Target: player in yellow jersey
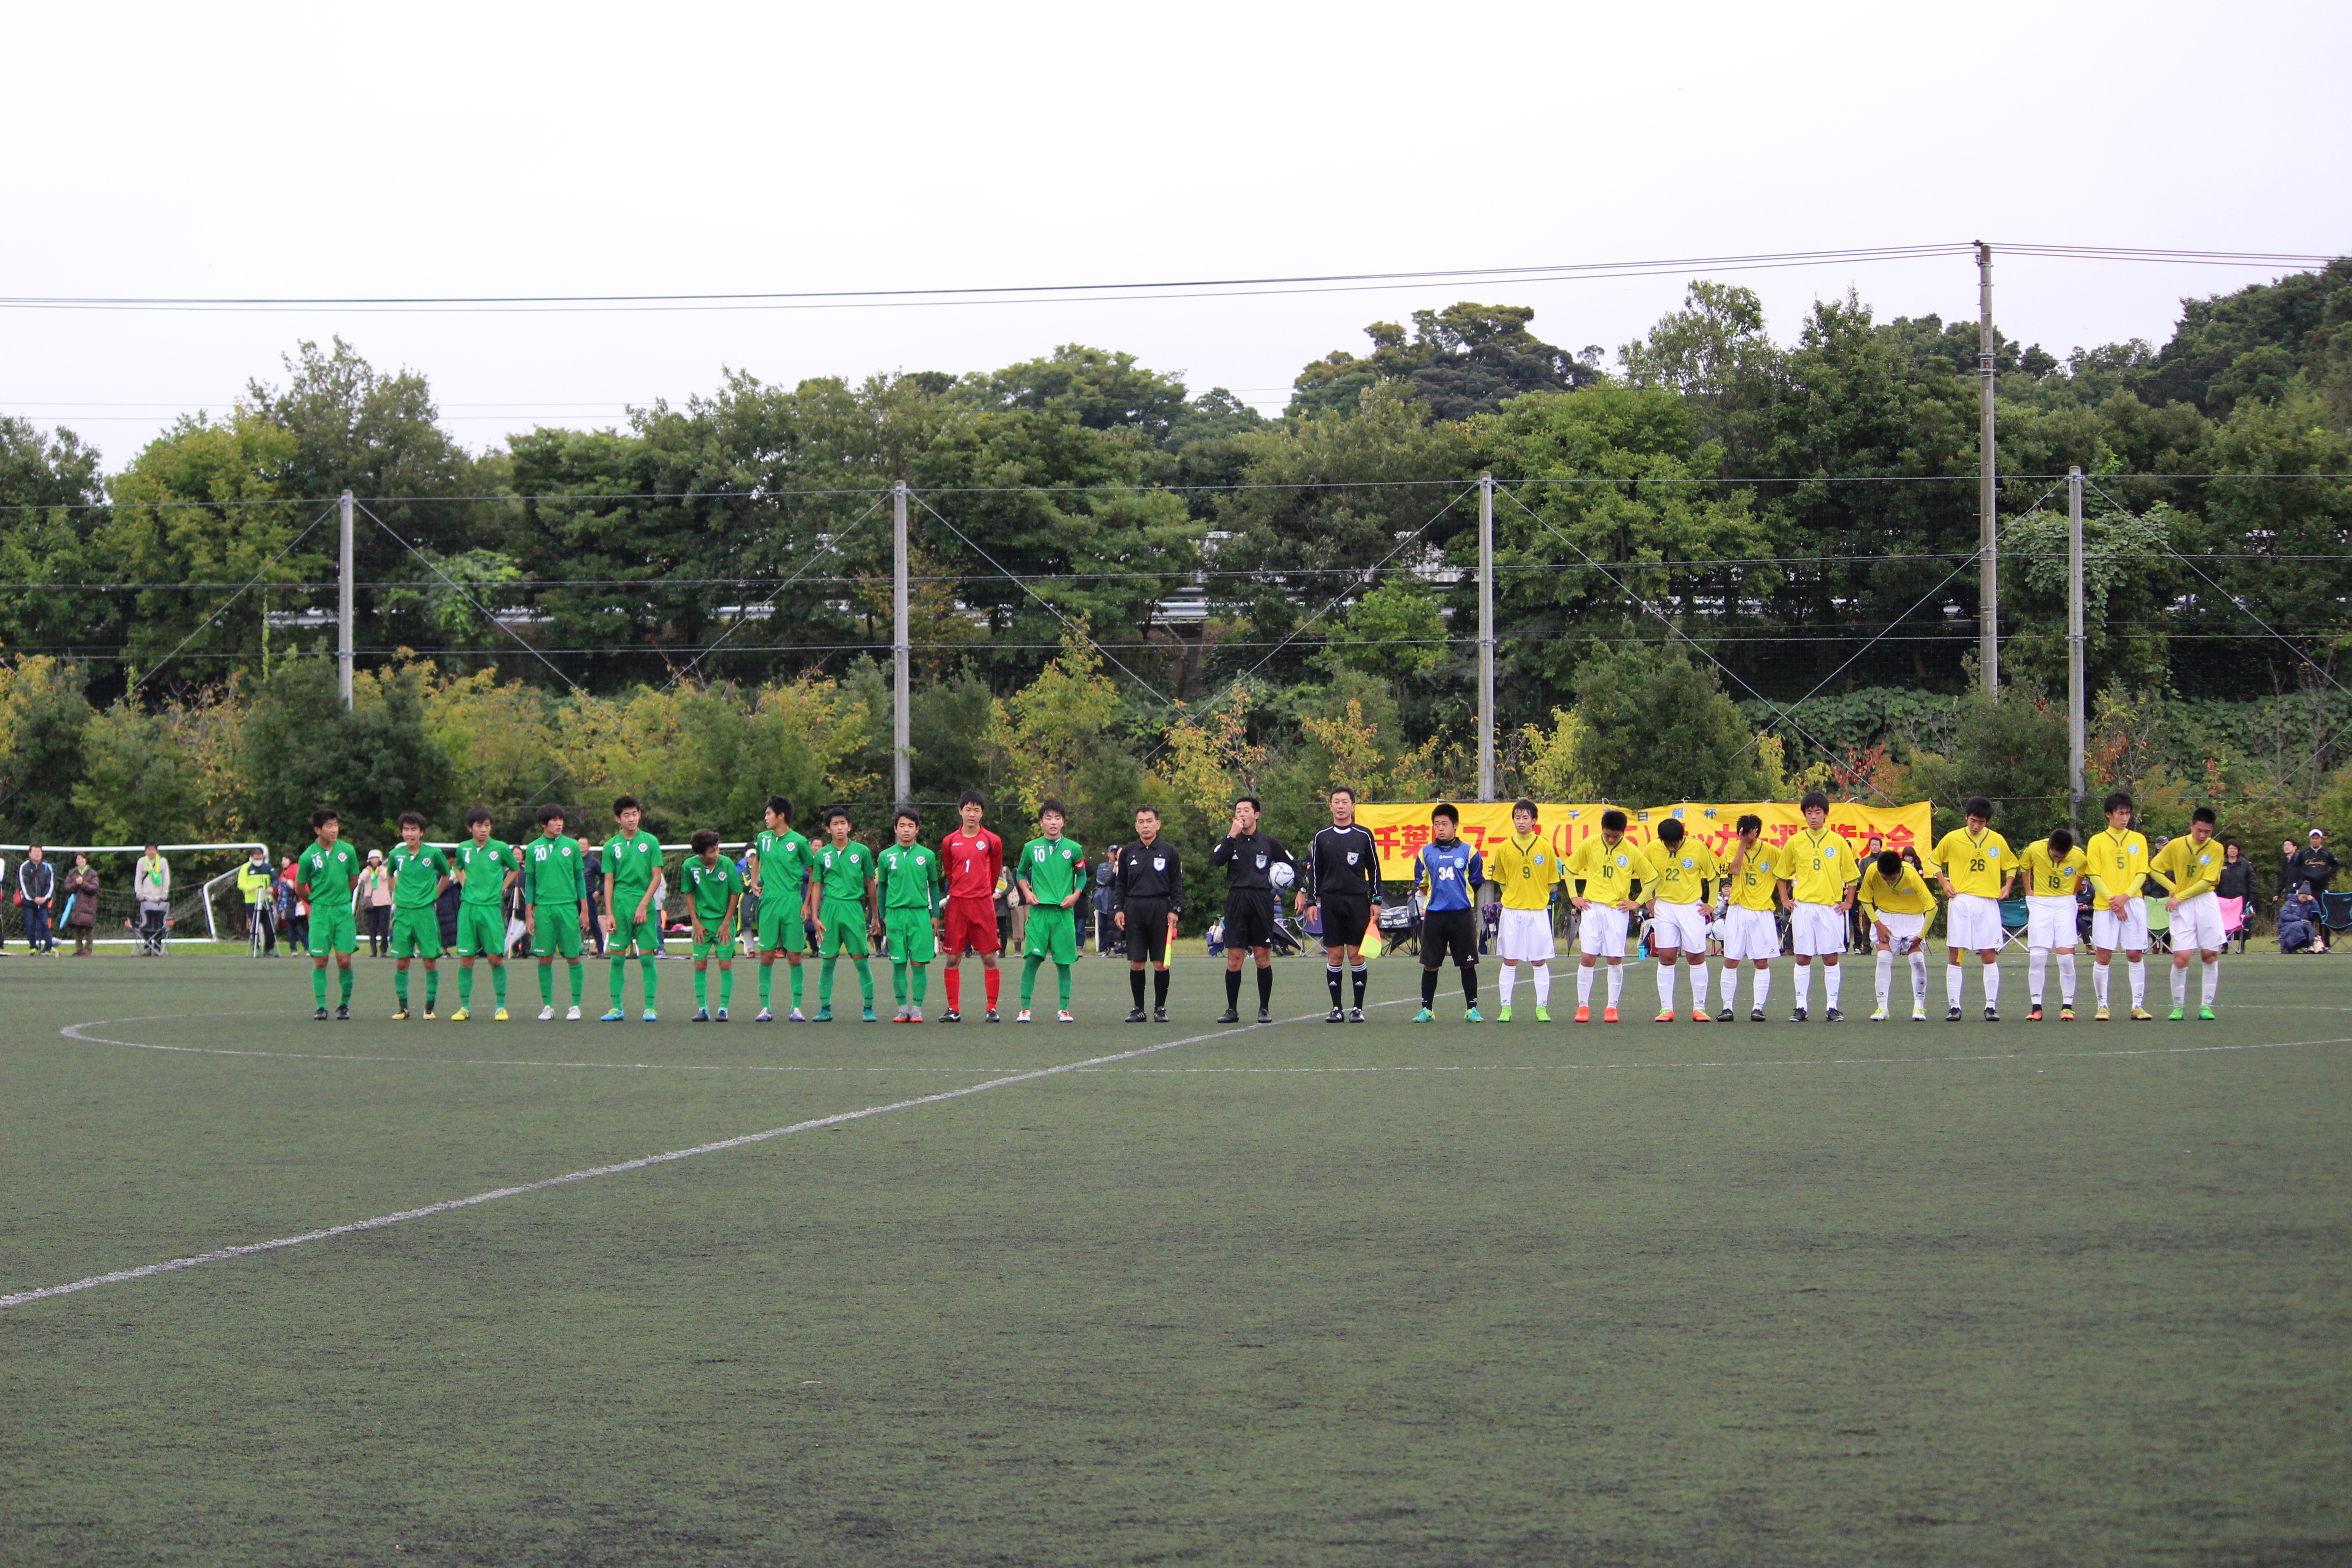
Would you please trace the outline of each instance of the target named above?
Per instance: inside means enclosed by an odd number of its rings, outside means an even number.
[[[1924,931],[1936,908],[1934,895],[1921,873],[1904,860],[1900,852],[1886,849],[1867,863],[1858,891],[1859,902],[1868,919],[1876,954],[1875,981],[1876,1009],[1871,1021],[1888,1022],[1894,959],[1899,955],[1908,958],[1913,994],[1912,1020],[1926,1021],[1927,962]]]
[[[1658,962],[1657,980],[1661,1008],[1654,1022],[1675,1022],[1675,965],[1679,955],[1690,974],[1694,1023],[1713,1023],[1708,1006],[1709,972],[1706,966],[1710,886],[1720,879],[1720,868],[1712,851],[1700,840],[1686,834],[1682,821],[1671,817],[1659,825],[1655,839],[1647,850],[1653,952]]]
[[[1932,853],[1947,901],[1947,1022],[1961,1021],[1965,953],[1974,951],[1980,959],[1985,1022],[1997,1024],[2000,979],[1998,961],[2004,938],[2000,905],[2014,880],[2013,856],[2002,837],[1990,829],[1993,807],[1987,798],[1976,795],[1963,805],[1965,826],[1946,835]]]
[[[1513,836],[1492,851],[1486,868],[1488,879],[1502,891],[1496,943],[1502,963],[1497,1022],[1510,1022],[1517,966],[1523,963],[1531,965],[1538,1021],[1549,1022],[1549,963],[1556,949],[1549,909],[1552,896],[1563,875],[1561,860],[1550,843],[1538,833],[1538,813],[1535,801],[1522,797],[1512,806]]]
[[[2110,963],[2116,951],[2124,952],[2127,963],[2133,1020],[2150,1021],[2154,1016],[2145,1008],[2146,980],[2144,958],[2148,938],[2143,890],[2151,858],[2146,838],[2133,828],[2134,805],[2129,794],[2118,791],[2108,795],[2102,806],[2109,826],[2092,837],[2085,847],[2086,869],[2094,889],[2094,984],[2097,1006],[2094,1021],[2109,1020]]]
[[[2048,962],[2053,952],[2057,954],[2062,997],[2058,1021],[2073,1022],[2076,981],[2076,953],[2079,942],[2078,889],[2086,862],[2084,852],[2076,847],[2070,828],[2054,829],[2047,839],[2029,844],[2019,857],[2028,910],[2030,1011],[2026,1021],[2041,1021],[2043,1016],[2044,982]]]
[[[1764,1023],[1771,977],[1770,963],[1781,952],[1775,903],[1778,883],[1778,861],[1775,847],[1761,841],[1762,819],[1756,814],[1745,814],[1736,820],[1736,837],[1723,859],[1723,877],[1728,901],[1721,926],[1724,946],[1721,1007],[1717,1021],[1728,1022],[1734,1017],[1738,964],[1748,961],[1753,969],[1751,1022]]]
[[[1829,802],[1823,791],[1808,791],[1800,804],[1808,826],[1781,845],[1776,858],[1783,904],[1791,913],[1791,945],[1796,957],[1796,1003],[1790,1021],[1807,1022],[1811,997],[1812,963],[1818,957],[1823,965],[1827,1023],[1842,1022],[1840,959],[1844,950],[1846,919],[1861,873],[1851,848],[1839,834],[1826,828]]]
[[[1602,1023],[1618,1023],[1629,922],[1647,875],[1647,858],[1625,838],[1628,823],[1624,811],[1612,808],[1602,813],[1600,834],[1575,847],[1565,869],[1572,890],[1570,902],[1579,912],[1578,1007],[1573,1021],[1590,1022],[1595,962],[1605,960],[1608,978]]]
[[[2185,1019],[2189,954],[2193,949],[2202,960],[2200,1019],[2211,1021],[2218,991],[2220,956],[2225,939],[2216,890],[2223,860],[2223,848],[2213,837],[2218,819],[2211,806],[2200,806],[2193,812],[2189,833],[2167,844],[2153,858],[2150,874],[2167,892],[2167,909],[2172,913],[2171,1022]]]

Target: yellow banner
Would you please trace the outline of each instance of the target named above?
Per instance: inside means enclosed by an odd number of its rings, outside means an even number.
[[[1763,819],[1763,841],[1778,846],[1805,826],[1802,813],[1795,803],[1764,802],[1731,804],[1686,803],[1647,809],[1625,808],[1629,840],[1646,845],[1657,825],[1672,817],[1720,854],[1736,836],[1734,826],[1740,816],[1752,813]],[[1828,825],[1862,851],[1872,835],[1880,836],[1885,848],[1917,847],[1924,856],[1932,842],[1932,807],[1925,802],[1887,808],[1840,802],[1830,805]],[[1383,878],[1411,879],[1412,857],[1431,840],[1430,814],[1436,802],[1369,803],[1359,805],[1356,816],[1380,845]],[[1563,858],[1598,831],[1606,804],[1545,804],[1539,805],[1538,829]],[[1511,837],[1512,824],[1510,803],[1459,804],[1461,837],[1484,852]]]

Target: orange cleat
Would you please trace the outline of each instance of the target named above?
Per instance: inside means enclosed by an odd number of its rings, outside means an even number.
[[[1654,1016],[1654,1023],[1672,1023],[1677,1021],[1677,1016],[1673,1010],[1664,1010]]]
[[[1591,1014],[1589,1005],[1580,1005],[1576,1009],[1573,1018],[1574,1023],[1590,1023],[1591,1019]]]
[[[1704,1010],[1695,1010],[1691,1016],[1691,1021],[1695,1023],[1708,1024],[1714,1022],[1713,1017]]]
[[[1620,1022],[1619,1009],[1612,1005],[1605,1007],[1601,1021],[1605,1024],[1614,1024]]]

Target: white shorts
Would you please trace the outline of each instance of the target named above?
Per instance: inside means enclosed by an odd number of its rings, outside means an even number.
[[[2064,950],[2079,945],[2078,902],[2073,896],[2050,895],[2028,897],[2029,947]]]
[[[2147,945],[2148,931],[2145,899],[2135,897],[2126,900],[2125,915],[2117,916],[2105,902],[2101,902],[2095,908],[2093,935],[2094,948],[2106,951],[2144,952]]]
[[[2174,952],[2184,952],[2193,950],[2219,952],[2224,942],[2223,924],[2216,893],[2209,890],[2184,900],[2172,911],[2171,943]]]
[[[1780,941],[1774,913],[1768,910],[1757,910],[1735,904],[1727,910],[1724,929],[1724,957],[1728,961],[1768,960],[1780,955]]]
[[[1675,950],[1702,956],[1706,955],[1709,931],[1703,907],[1697,903],[1679,904],[1661,900],[1654,907],[1652,938],[1652,951]]]
[[[1500,910],[1497,937],[1498,956],[1505,962],[1549,962],[1555,954],[1555,942],[1549,910],[1520,910],[1506,906]]]
[[[1927,914],[1881,910],[1876,915],[1877,922],[1885,926],[1890,935],[1890,951],[1907,953],[1919,947],[1927,919]]]
[[[1980,895],[1957,894],[1950,900],[1947,911],[1947,947],[1970,952],[1998,952],[2003,946],[2004,937],[1999,900]]]
[[[1833,956],[1844,953],[1847,944],[1847,915],[1832,904],[1800,901],[1795,904],[1791,924],[1791,951],[1799,956]]]
[[[1622,959],[1626,953],[1629,916],[1627,911],[1608,907],[1597,901],[1580,914],[1579,951],[1586,956]]]

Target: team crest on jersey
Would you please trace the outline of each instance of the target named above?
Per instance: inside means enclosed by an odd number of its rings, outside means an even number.
[[[1262,870],[1267,867],[1269,860],[1269,855],[1260,854],[1255,857],[1255,868]]]
[[[1615,863],[1621,869],[1630,867],[1630,857],[1621,854],[1616,858]]]
[[[1694,868],[1695,865],[1694,858],[1688,857],[1683,857],[1680,862],[1682,868],[1688,869]]]
[[[1165,871],[1167,862],[1164,856],[1153,858],[1152,865],[1155,871]]]
[[[1352,867],[1359,863],[1359,851],[1348,851],[1346,857],[1347,864]]]

